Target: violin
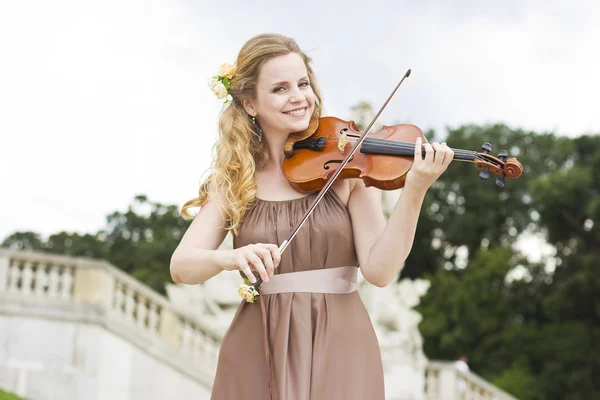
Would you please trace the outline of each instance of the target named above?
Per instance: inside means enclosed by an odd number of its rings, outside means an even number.
[[[285,158],[282,166],[284,174],[291,186],[300,191],[310,192],[322,189],[361,135],[354,121],[347,121],[334,117],[323,117],[319,119],[315,117],[311,121],[308,130],[290,135],[284,147]],[[383,126],[380,131],[369,133],[357,150],[339,173],[336,179],[360,178],[368,186],[373,186],[383,190],[395,190],[404,186],[406,176],[414,161],[415,141],[418,136],[423,137],[423,142],[427,142],[421,129],[414,124],[400,124],[391,126]],[[500,188],[504,187],[506,178],[513,179],[517,178],[522,174],[523,166],[516,158],[508,158],[508,152],[502,149],[496,158],[490,154],[493,145],[486,141],[482,146],[482,151],[478,152],[453,148],[454,154],[453,161],[471,162],[480,170],[480,179],[488,179],[491,173],[497,175],[496,184]],[[422,147],[422,154],[424,158],[427,152]]]

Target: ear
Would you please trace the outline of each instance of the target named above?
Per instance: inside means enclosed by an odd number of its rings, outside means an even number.
[[[241,102],[242,105],[244,109],[251,117],[255,117],[257,114],[253,101],[249,99],[243,99]]]

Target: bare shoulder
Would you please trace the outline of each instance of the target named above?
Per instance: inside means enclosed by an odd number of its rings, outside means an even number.
[[[369,204],[377,206],[376,205],[381,203],[381,190],[373,187],[367,187],[361,179],[356,178],[352,179],[344,179],[335,183],[332,188],[347,207],[352,203],[359,203],[364,206]]]
[[[216,249],[221,245],[227,234],[225,227],[225,216],[221,206],[216,199],[210,199],[207,203],[202,206],[185,233],[182,238],[179,246],[191,246],[206,249]]]
[[[382,207],[382,191],[375,187],[367,187],[362,179],[349,179],[350,190],[348,204],[351,207],[357,208],[368,207],[377,209]]]
[[[352,184],[353,179],[344,179],[334,183],[331,188],[342,201],[347,207],[349,202],[349,201],[353,183]]]

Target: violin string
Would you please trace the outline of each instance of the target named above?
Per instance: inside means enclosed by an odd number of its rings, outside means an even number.
[[[385,139],[371,138],[366,138],[363,144],[368,144],[375,147],[388,150],[411,150],[414,154],[414,143],[397,141],[389,140]],[[473,151],[458,149],[452,149],[456,155],[462,155],[468,157],[473,157],[477,153]],[[338,139],[329,139],[325,142],[338,142]],[[354,143],[354,140],[349,140],[349,143]]]
[[[459,149],[455,149],[454,152],[455,152],[454,159],[457,161],[466,161],[474,163],[477,161],[484,161],[493,164],[502,169],[504,169],[503,165],[499,165],[493,160],[487,160],[479,155],[479,153],[471,151],[463,150]],[[374,151],[393,150],[398,150],[399,146],[379,145],[374,146],[371,144]],[[410,147],[411,155],[415,154],[414,153],[414,145],[410,146],[401,146],[406,150]],[[399,141],[395,143],[400,143]]]
[[[373,138],[372,140],[368,139],[364,141],[371,144],[377,144],[390,145],[396,148],[409,149],[414,152],[415,143],[395,141],[390,140]],[[451,149],[456,153],[461,153],[469,155],[476,153],[468,150],[458,149]]]
[[[363,145],[367,144],[372,149],[375,151],[398,151],[403,150],[407,152],[406,156],[414,156],[415,144],[410,142],[395,141],[393,140],[377,138],[365,138]],[[492,159],[487,159],[481,156],[478,152],[460,149],[453,149],[455,156],[455,160],[472,162],[481,161],[494,164],[501,169],[505,169],[503,164],[499,164]],[[326,142],[338,142],[338,139],[327,139]],[[356,142],[352,137],[348,142],[352,144]]]
[[[414,144],[406,142],[399,142],[382,139],[377,139],[367,142],[373,149],[393,151],[391,150],[403,150],[412,154],[414,154],[415,146]],[[471,161],[475,159],[476,152],[466,150],[458,149],[453,149],[456,157],[461,159],[465,159]]]
[[[414,150],[415,144],[410,142],[395,141],[393,140],[377,138],[365,138],[363,144],[369,144],[375,151],[379,150],[396,151],[405,150],[408,154],[406,156],[414,155]],[[451,149],[454,151],[456,160],[473,162],[477,161],[481,161],[495,164],[502,169],[504,168],[504,164],[499,164],[493,160],[487,159],[481,156],[478,152],[460,149]],[[338,142],[338,139],[327,139],[326,142]],[[356,141],[352,138],[348,142],[352,144]]]
[[[405,150],[407,154],[399,154],[399,156],[414,156],[414,148],[404,148],[400,149],[396,147],[388,146],[373,146],[372,148],[375,152],[378,151],[388,151],[388,152],[392,151]],[[468,161],[472,161],[475,159],[475,155],[471,153],[465,152],[456,152],[455,150],[454,155],[455,159],[460,160]]]
[[[377,138],[368,138],[364,141],[376,150],[410,150],[411,154],[414,154],[414,143],[395,141]],[[476,152],[462,149],[452,149],[455,154],[455,159],[460,160],[473,162],[478,161],[483,161],[494,164],[500,168],[504,169],[503,165],[498,163],[493,160],[486,159]]]

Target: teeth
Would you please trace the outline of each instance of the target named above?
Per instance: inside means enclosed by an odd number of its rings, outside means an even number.
[[[297,110],[286,112],[285,113],[285,114],[292,115],[301,115],[305,113],[306,109],[307,108],[302,108],[304,109]]]

